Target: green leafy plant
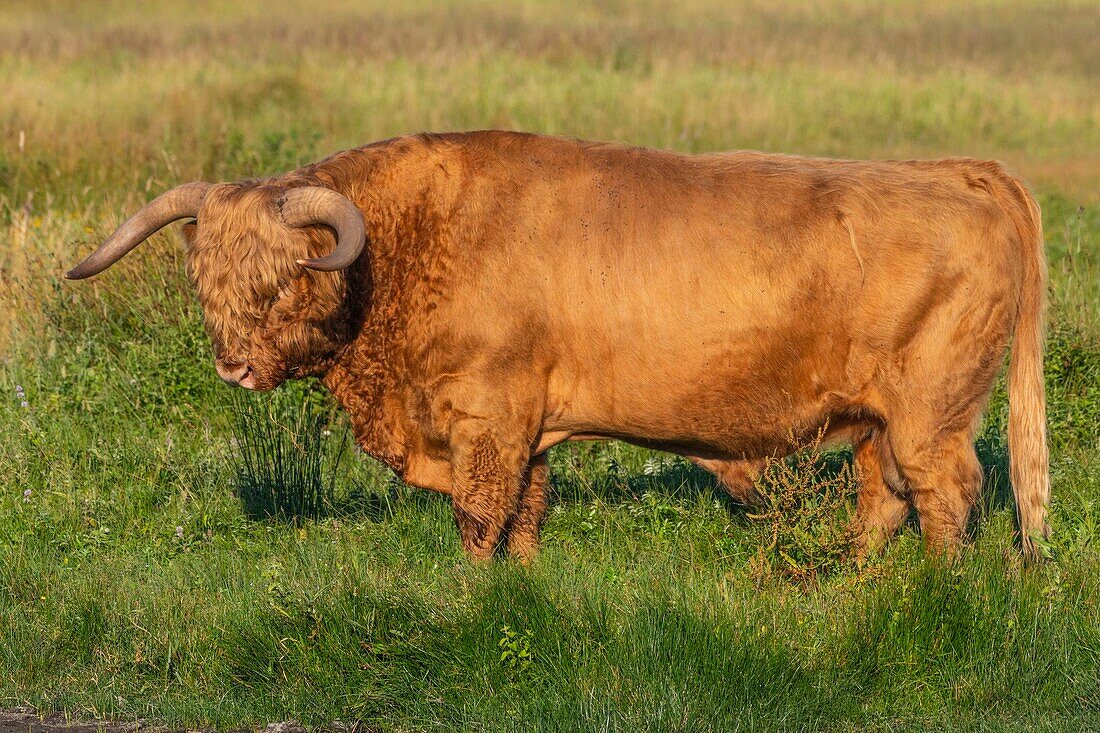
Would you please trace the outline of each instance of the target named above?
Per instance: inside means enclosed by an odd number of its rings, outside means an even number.
[[[655,537],[664,538],[673,534],[684,525],[680,509],[671,501],[667,495],[654,491],[645,491],[638,500],[627,505],[627,510],[631,517],[648,527]]]
[[[501,650],[500,661],[509,671],[516,673],[525,673],[530,669],[533,659],[531,649],[532,631],[526,628],[523,632],[514,631],[510,626],[506,625],[501,628],[501,636],[498,645]]]

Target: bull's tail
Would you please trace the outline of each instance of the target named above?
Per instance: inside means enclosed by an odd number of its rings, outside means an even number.
[[[1047,273],[1042,226],[1038,204],[1022,183],[1013,177],[1007,176],[1011,191],[1010,201],[1004,202],[1021,236],[1022,275],[1008,376],[1009,413],[1008,428],[1010,470],[1024,555],[1032,560],[1041,556],[1050,531],[1046,519],[1050,488],[1046,417],[1046,402],[1043,364]]]

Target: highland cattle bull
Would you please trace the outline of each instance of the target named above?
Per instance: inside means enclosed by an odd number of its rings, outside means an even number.
[[[888,538],[914,505],[927,546],[956,548],[982,481],[973,443],[975,429],[1011,339],[1009,372],[1011,473],[1025,553],[1044,535],[1049,488],[1042,364],[1045,262],[1038,206],[1023,185],[996,163],[966,159],[858,162],[742,152],[695,155],[496,131],[405,137],[365,146],[271,179],[183,185],[156,197],[68,274],[73,280],[98,274],[167,223],[185,218],[188,275],[197,289],[219,374],[229,384],[270,391],[288,378],[319,377],[350,415],[357,443],[412,484],[450,494],[464,549],[476,559],[491,556],[500,543],[524,559],[534,553],[545,508],[548,448],[567,440],[618,439],[683,455],[715,473],[732,495],[745,499],[760,461],[784,453],[825,426],[829,436],[851,442],[864,484],[857,508],[866,543]]]

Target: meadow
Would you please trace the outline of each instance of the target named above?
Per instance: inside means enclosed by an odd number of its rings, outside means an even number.
[[[344,723],[360,730],[857,731],[1075,731],[1100,729],[1100,45],[1100,4],[1074,0],[759,2],[490,2],[292,3],[14,0],[0,4],[0,707],[26,705],[83,718],[146,719],[175,727],[242,728],[294,717],[313,727]],[[348,147],[411,131],[492,128],[518,129],[690,151],[746,148],[837,157],[996,157],[1030,182],[1042,206],[1051,276],[1047,371],[1053,491],[1049,560],[1031,567],[1020,561],[1006,470],[1004,388],[999,383],[978,440],[987,479],[967,549],[956,562],[925,555],[912,522],[881,555],[858,564],[843,552],[844,522],[853,490],[846,451],[810,455],[773,471],[768,511],[734,506],[706,476],[679,459],[615,443],[567,445],[552,451],[552,497],[541,556],[527,568],[507,560],[474,567],[463,558],[447,499],[407,487],[348,444],[344,421],[314,384],[296,383],[267,396],[244,395],[221,384],[183,268],[181,242],[167,229],[95,281],[67,284],[60,275],[151,196],[188,179],[229,180],[281,172]]]

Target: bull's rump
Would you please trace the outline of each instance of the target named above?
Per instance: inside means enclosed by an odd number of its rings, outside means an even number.
[[[874,410],[879,388],[904,378],[905,351],[922,331],[943,331],[947,340],[959,337],[956,331],[994,319],[1007,334],[1019,272],[1015,229],[981,180],[991,174],[989,164],[977,161],[834,161],[748,152],[698,156],[521,136],[474,163],[489,204],[470,215],[484,217],[475,260],[480,268],[464,304],[482,309],[493,332],[479,335],[514,353],[515,340],[538,334],[529,346],[535,371],[546,366],[546,431],[614,436],[724,455],[766,454],[785,441],[790,430],[804,431],[832,417]]]

